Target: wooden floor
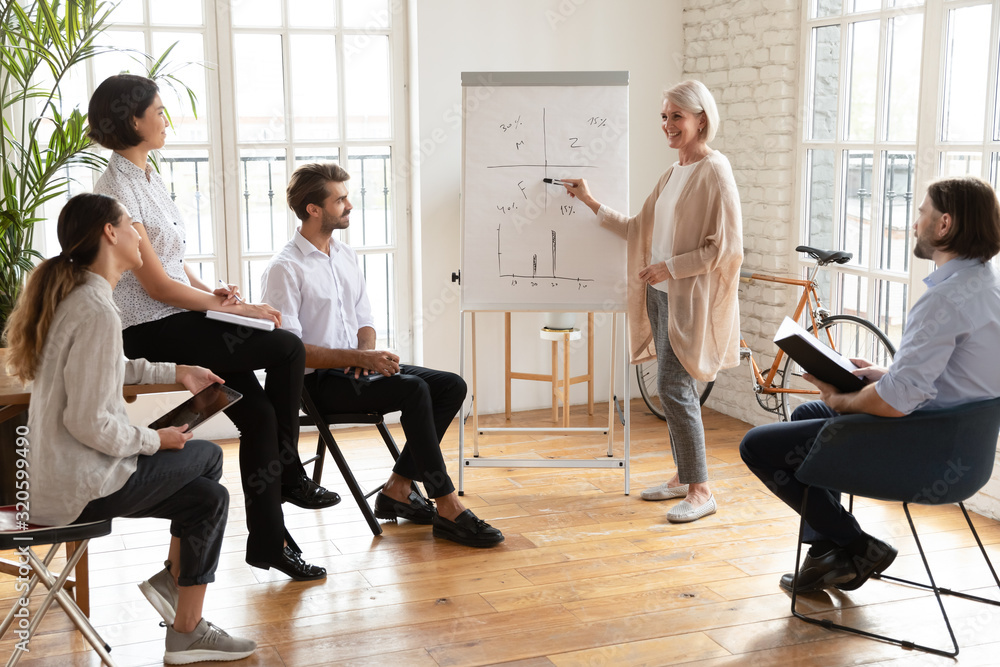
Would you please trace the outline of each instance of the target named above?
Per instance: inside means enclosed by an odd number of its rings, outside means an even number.
[[[428,526],[386,524],[383,536],[373,538],[331,463],[325,483],[346,497],[342,505],[318,512],[286,506],[286,522],[310,561],[328,568],[326,581],[295,584],[279,573],[253,569],[243,562],[246,529],[235,442],[226,442],[225,482],[233,496],[218,580],[209,588],[205,617],[237,635],[253,638],[260,646],[255,656],[236,664],[297,667],[317,665],[660,665],[694,663],[702,665],[1000,665],[1000,607],[946,599],[962,649],[954,662],[819,628],[789,617],[789,598],[777,586],[779,576],[793,567],[795,514],[771,496],[740,462],[737,446],[748,425],[707,410],[705,416],[711,481],[720,507],[717,514],[692,524],[671,526],[664,517],[671,503],[644,503],[637,493],[646,486],[663,481],[670,465],[665,424],[650,416],[637,401],[632,411],[632,496],[623,496],[623,474],[614,470],[496,468],[467,470],[464,502],[480,516],[503,530],[507,541],[497,549],[477,550],[434,539]],[[166,522],[155,520],[116,520],[114,534],[91,543],[93,618],[120,665],[161,665],[164,629],[135,585],[160,569],[168,538]],[[807,606],[884,631],[943,646],[947,640],[932,596],[916,590],[873,580],[857,592],[810,595]],[[917,521],[941,585],[997,596],[972,540],[956,507],[915,507]],[[100,663],[58,608],[47,616],[22,665],[55,666],[96,665]],[[602,436],[511,435],[486,437],[483,455],[601,457]],[[919,559],[900,507],[862,500],[856,513],[868,531],[891,540],[901,553],[889,573],[919,577]],[[377,485],[388,475],[388,456],[370,427],[337,435],[363,484]],[[975,521],[994,561],[1000,563],[1000,523],[976,516]],[[0,610],[7,612],[15,595],[13,578],[0,575]],[[516,414],[515,425],[546,425],[549,411]],[[450,433],[443,447],[456,474],[457,434]],[[582,408],[573,409],[573,426],[589,421]],[[313,450],[315,435],[303,434],[302,452]],[[0,643],[0,659],[12,651],[10,637]],[[599,406],[593,424],[599,424],[607,406]]]

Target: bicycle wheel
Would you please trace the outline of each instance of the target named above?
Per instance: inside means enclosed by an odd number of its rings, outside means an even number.
[[[665,414],[659,401],[657,381],[657,361],[653,360],[636,365],[636,374],[642,398],[651,412],[661,420],[665,420]],[[697,381],[697,389],[700,399],[700,404],[704,405],[711,392],[714,382],[707,382]]]
[[[834,349],[847,358],[863,358],[881,366],[889,366],[895,353],[895,348],[885,333],[872,323],[862,318],[849,315],[832,315],[819,324],[821,342],[829,345],[832,339]],[[787,355],[783,368],[781,386],[787,389],[804,389],[815,390],[814,386],[801,378],[805,371]],[[783,421],[789,421],[792,413],[798,405],[818,398],[816,394],[781,393],[781,416]],[[808,330],[812,333],[811,325]]]

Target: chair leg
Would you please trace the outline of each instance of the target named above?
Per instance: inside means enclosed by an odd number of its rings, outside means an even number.
[[[1000,587],[1000,580],[975,528],[963,503],[959,502],[958,504],[962,511],[990,572],[999,589]],[[983,603],[1000,606],[1000,601],[970,594],[942,587],[937,587],[937,591],[943,594]],[[931,590],[932,586],[927,584],[882,574],[873,576],[889,581]]]
[[[325,446],[322,438],[318,438],[317,443],[317,451],[314,460],[314,468],[312,478],[316,484],[320,484],[321,482],[325,459]]]
[[[63,588],[67,579],[85,552],[89,540],[84,540],[70,558],[57,578],[53,578],[47,566],[53,553],[60,545],[54,545],[44,561],[38,559],[30,547],[25,554],[36,577],[49,589],[49,593],[36,611],[28,627],[26,641],[30,641],[42,619],[54,601],[58,602],[78,629],[84,636],[98,654],[104,664],[112,667],[116,664],[109,654],[110,648],[98,634],[89,620],[81,611],[73,599]],[[10,667],[17,664],[23,655],[23,651],[15,651],[6,665]]]
[[[914,649],[947,657],[956,657],[959,652],[959,647],[942,600],[939,589],[935,585],[931,571],[911,517],[907,503],[903,503],[903,507],[919,552],[923,561],[931,585],[923,587],[933,590],[954,648],[952,652],[921,645],[908,640],[898,639],[835,623],[827,619],[817,619],[808,617],[796,609],[797,596],[795,592],[799,571],[799,563],[804,525],[809,493],[808,486],[804,494],[802,510],[800,514],[800,523],[795,574],[793,580],[793,588],[791,608],[792,614],[803,621],[829,629],[835,629],[898,645],[907,649]],[[883,579],[890,578],[883,575]]]
[[[397,461],[401,453],[399,448],[385,423],[384,419],[377,423],[376,426],[394,461]],[[411,481],[411,489],[419,495],[423,496],[415,481]],[[384,484],[374,491],[369,493],[369,496],[382,489]]]
[[[366,499],[365,495],[338,446],[321,414],[316,408],[307,391],[303,391],[302,402],[305,412],[313,418],[319,434],[320,441],[324,443],[332,456],[356,502],[372,532],[376,536],[381,535],[382,529]]]

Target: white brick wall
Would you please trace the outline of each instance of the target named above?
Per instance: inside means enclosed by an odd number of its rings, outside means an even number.
[[[712,92],[720,109],[721,127],[712,146],[729,157],[741,196],[744,228],[745,267],[765,272],[792,271],[793,251],[797,238],[793,208],[796,167],[796,144],[801,26],[800,3],[792,0],[687,0],[684,12],[684,76],[703,81]],[[765,284],[741,287],[741,331],[760,366],[768,367],[774,357],[772,338],[782,317],[789,313],[799,291]],[[707,406],[755,425],[774,421],[754,400],[749,367],[745,361],[740,367],[721,372]],[[1000,520],[1000,455],[991,481],[968,505],[978,512]]]
[[[742,0],[735,2],[712,0],[688,0],[684,13],[684,76],[704,81],[716,98],[722,123],[713,146],[729,157],[740,192],[743,209],[745,267],[761,271],[790,271],[795,234],[791,208],[794,193],[796,112],[798,101],[797,83],[800,29],[799,3],[789,0]],[[760,365],[770,365],[774,348],[770,340],[781,319],[789,310],[788,300],[798,298],[792,289],[769,285],[742,287],[741,292],[741,326],[746,339]],[[720,373],[708,406],[756,425],[774,420],[758,406],[753,394],[749,367],[745,364]]]

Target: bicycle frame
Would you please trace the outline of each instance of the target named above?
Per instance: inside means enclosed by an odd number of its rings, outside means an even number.
[[[831,314],[822,305],[815,277],[821,267],[818,262],[811,270],[807,279],[800,279],[756,273],[745,270],[741,271],[740,282],[751,284],[756,280],[767,282],[799,286],[802,292],[792,316],[792,320],[798,321],[807,306],[814,334],[819,339],[819,324]],[[805,394],[819,394],[818,390],[788,389],[774,386],[774,380],[785,353],[779,348],[776,356],[765,377],[757,364],[749,347],[741,336],[740,342],[741,356],[749,359],[755,384],[754,391],[763,394],[780,394],[784,393]],[[829,347],[834,348],[832,336],[827,332]]]

